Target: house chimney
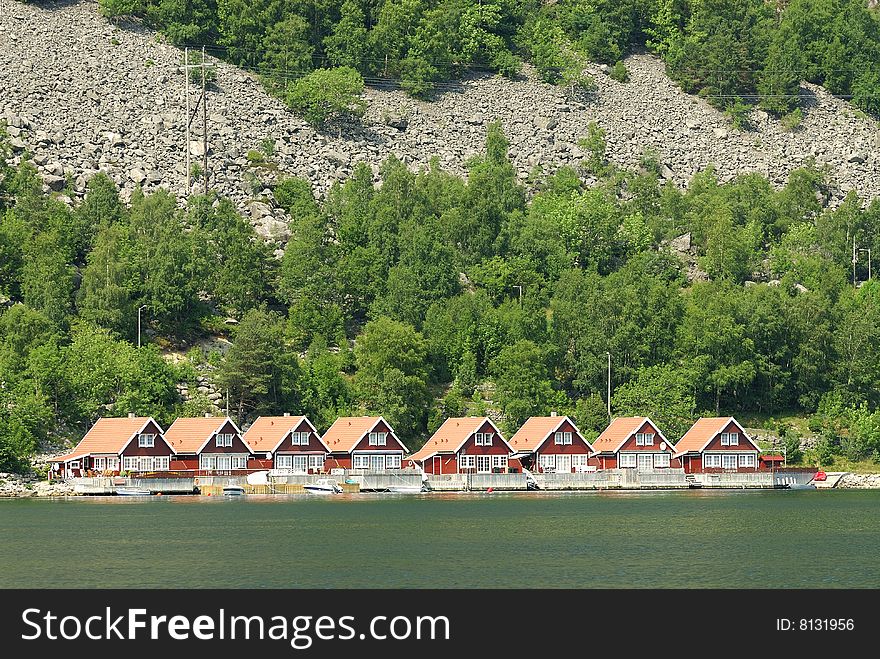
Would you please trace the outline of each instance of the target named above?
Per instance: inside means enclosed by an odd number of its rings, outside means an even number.
[[[290,413],[288,412],[284,412],[283,415],[285,417],[289,417],[290,415]]]
[[[551,417],[555,417],[557,416],[557,412],[555,411],[551,411],[550,415]]]
[[[205,418],[210,418],[212,417],[212,413],[208,412],[207,412],[204,414]]]
[[[128,418],[135,418],[135,414],[133,412],[129,412],[128,414]]]

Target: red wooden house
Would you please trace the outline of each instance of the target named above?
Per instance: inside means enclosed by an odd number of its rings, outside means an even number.
[[[600,434],[593,444],[594,451],[593,458],[598,469],[635,468],[641,471],[674,467],[680,467],[679,461],[674,458],[674,448],[657,427],[648,417],[620,417],[613,420],[609,426]]]
[[[403,455],[408,451],[387,422],[381,417],[342,417],[337,419],[322,437],[323,443],[330,452],[325,463],[326,471],[333,468],[366,469],[377,471],[401,468]]]
[[[751,472],[759,470],[759,457],[760,449],[733,417],[705,417],[699,419],[685,434],[675,446],[676,455],[681,461],[686,473],[703,473],[708,471]]]
[[[510,446],[525,468],[542,473],[570,473],[587,471],[590,463],[589,459],[594,450],[590,443],[584,438],[572,420],[568,416],[560,417],[555,415],[547,417],[530,417],[510,440]]]
[[[264,458],[266,466],[282,472],[295,473],[319,473],[323,471],[324,463],[329,451],[313,424],[304,416],[293,416],[286,414],[282,416],[260,416],[244,434],[244,441],[257,457]]]
[[[248,469],[248,460],[253,454],[250,448],[243,442],[240,430],[231,418],[206,415],[205,417],[177,418],[165,433],[165,437],[176,453],[172,466],[173,470],[197,471],[203,473],[242,471]]]
[[[508,471],[508,460],[513,451],[496,426],[488,417],[461,417],[447,419],[420,450],[408,458],[408,462],[420,465],[426,473],[437,474],[472,473],[504,473]]]
[[[163,430],[152,417],[137,417],[132,414],[125,418],[99,418],[70,454],[53,459],[53,475],[61,477],[76,477],[91,474],[100,475],[117,474],[121,471],[140,472],[168,471],[174,452],[163,436]]]

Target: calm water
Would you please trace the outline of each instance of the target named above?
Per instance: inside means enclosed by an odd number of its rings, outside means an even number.
[[[731,587],[845,588],[880,587],[880,491],[771,491],[721,492],[437,495],[343,495],[335,497],[223,497],[81,498],[66,500],[0,500],[0,587],[416,587]]]

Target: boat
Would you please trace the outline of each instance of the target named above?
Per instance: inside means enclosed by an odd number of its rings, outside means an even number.
[[[242,486],[238,485],[227,485],[223,487],[223,495],[245,495],[245,490]]]
[[[424,485],[394,485],[388,487],[387,491],[391,493],[406,494],[415,494],[427,491]]]
[[[343,491],[342,487],[333,479],[326,478],[322,478],[313,483],[304,485],[303,487],[308,493],[320,495],[338,494]]]
[[[150,496],[151,494],[150,490],[142,487],[126,486],[116,487],[115,494],[121,496]]]

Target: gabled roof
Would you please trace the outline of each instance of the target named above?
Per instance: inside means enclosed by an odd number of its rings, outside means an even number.
[[[195,454],[201,452],[214,435],[228,422],[232,424],[238,434],[241,435],[239,428],[229,417],[182,417],[175,420],[165,433],[165,438],[177,454]]]
[[[126,447],[133,437],[140,433],[151,421],[155,424],[161,433],[161,428],[152,417],[104,417],[98,419],[70,454],[53,459],[53,462],[63,462],[93,454],[101,454],[118,455]]]
[[[500,431],[490,418],[485,417],[448,417],[421,449],[408,458],[408,460],[421,461],[438,453],[457,453],[471,435],[487,422],[492,425],[493,429],[510,449],[510,445],[504,438]]]
[[[350,453],[365,436],[377,426],[379,422],[384,422],[401,446],[405,446],[396,435],[388,422],[382,416],[362,416],[360,417],[340,417],[335,421],[323,436],[323,442],[329,451]]]
[[[676,456],[689,452],[702,452],[714,438],[720,433],[732,422],[738,427],[742,435],[757,451],[761,450],[757,445],[748,435],[743,427],[732,417],[702,417],[696,421],[675,446]]]
[[[662,440],[669,444],[668,441],[656,425],[651,421],[649,417],[619,417],[614,419],[593,443],[593,448],[595,453],[601,453],[605,452],[616,453],[634,433],[648,421],[658,432]]]
[[[261,416],[252,424],[243,437],[246,444],[255,452],[274,452],[289,433],[293,431],[304,421],[308,424],[319,440],[327,449],[326,445],[314,426],[306,416]]]
[[[548,416],[550,417],[530,417],[523,425],[511,438],[509,444],[515,452],[536,452],[550,436],[561,426],[564,421],[568,421],[580,437],[583,439],[583,435],[570,417]],[[592,450],[592,446],[584,439],[587,446]]]

